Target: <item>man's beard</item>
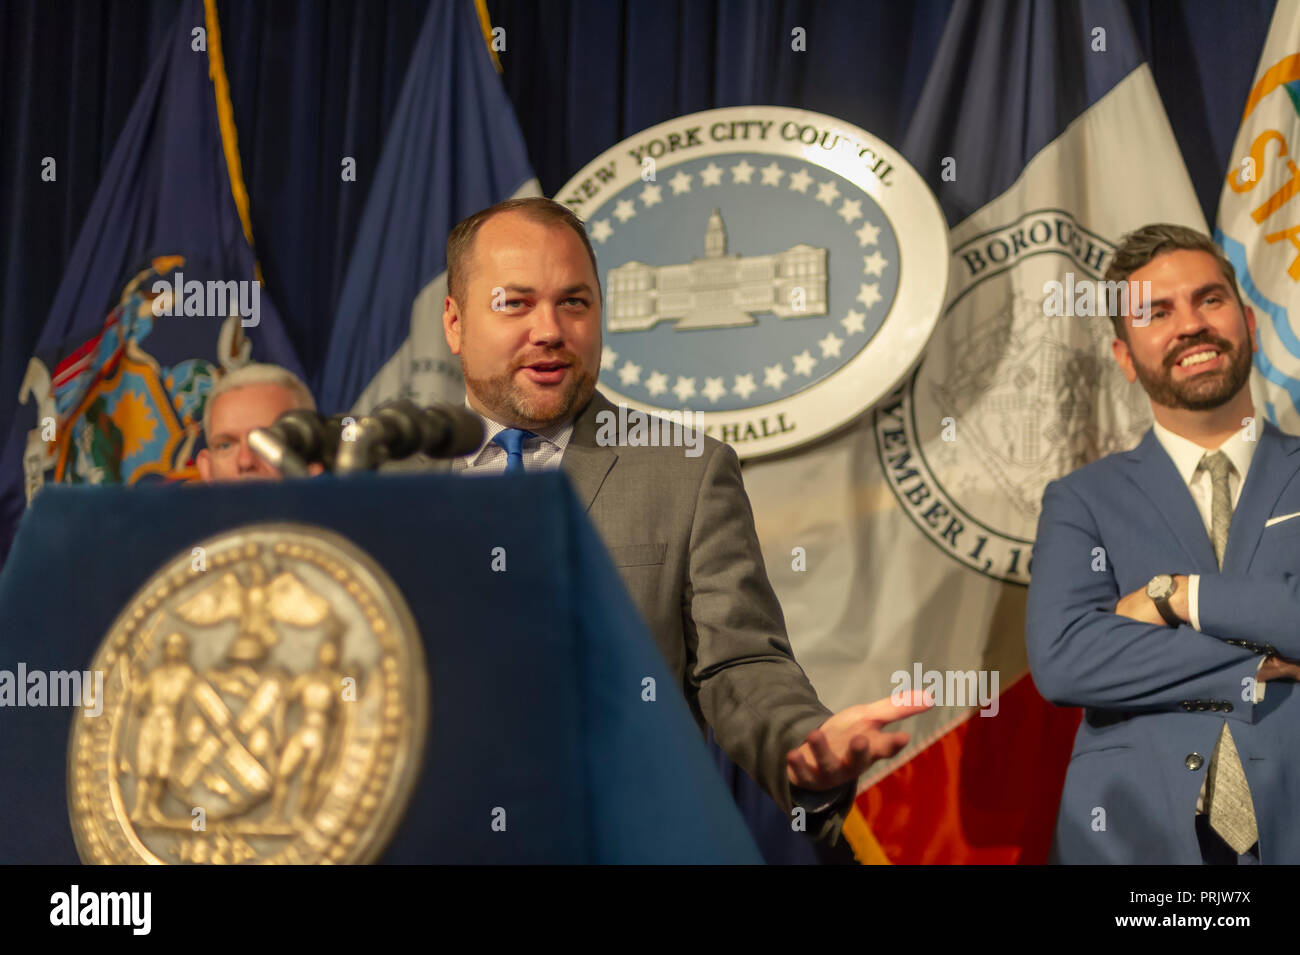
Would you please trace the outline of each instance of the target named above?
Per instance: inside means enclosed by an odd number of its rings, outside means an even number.
[[[1187,342],[1180,344],[1158,369],[1146,368],[1134,358],[1134,368],[1140,382],[1152,401],[1166,407],[1195,411],[1203,411],[1218,408],[1232,399],[1248,381],[1252,362],[1252,353],[1247,349],[1233,346],[1224,339],[1207,333]],[[1177,380],[1173,378],[1173,367],[1189,350],[1198,345],[1213,345],[1228,362],[1224,369]]]
[[[569,421],[590,400],[596,388],[596,375],[586,369],[577,355],[564,351],[540,359],[535,356],[513,366],[502,375],[481,379],[470,374],[462,354],[461,358],[462,372],[468,388],[490,412],[500,419],[533,429]],[[538,394],[529,394],[516,382],[518,369],[540,360],[568,362],[569,367],[562,389],[557,393],[552,389]]]

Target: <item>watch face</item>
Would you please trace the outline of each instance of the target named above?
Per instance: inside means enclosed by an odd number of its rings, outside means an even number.
[[[1158,600],[1168,598],[1173,592],[1173,576],[1165,573],[1152,578],[1147,587],[1147,595],[1153,600]]]

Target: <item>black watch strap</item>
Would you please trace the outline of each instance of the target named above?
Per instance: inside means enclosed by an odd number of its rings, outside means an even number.
[[[1182,622],[1173,611],[1169,599],[1165,598],[1160,600],[1153,601],[1158,611],[1167,624],[1172,627],[1176,627],[1180,626]]]
[[[1170,598],[1177,588],[1176,582],[1176,578],[1172,578],[1175,580],[1174,589],[1169,596],[1159,599],[1152,599],[1157,610],[1166,623],[1172,627],[1179,627],[1182,623],[1181,619],[1173,612],[1170,600]]]

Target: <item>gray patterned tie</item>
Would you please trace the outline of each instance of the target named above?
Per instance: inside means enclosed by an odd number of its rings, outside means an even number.
[[[1243,854],[1258,840],[1257,825],[1249,788],[1235,743],[1225,722],[1215,747],[1207,773],[1206,794],[1210,825],[1236,853]],[[1204,454],[1198,468],[1210,474],[1212,489],[1211,524],[1210,536],[1217,562],[1222,567],[1232,513],[1229,477],[1232,464],[1222,450]]]

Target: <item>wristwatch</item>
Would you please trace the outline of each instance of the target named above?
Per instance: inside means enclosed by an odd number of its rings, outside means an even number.
[[[1177,590],[1177,584],[1174,576],[1170,574],[1160,574],[1153,577],[1149,582],[1146,589],[1147,596],[1151,599],[1161,616],[1169,626],[1176,627],[1181,625],[1182,621],[1173,611],[1169,600]]]

